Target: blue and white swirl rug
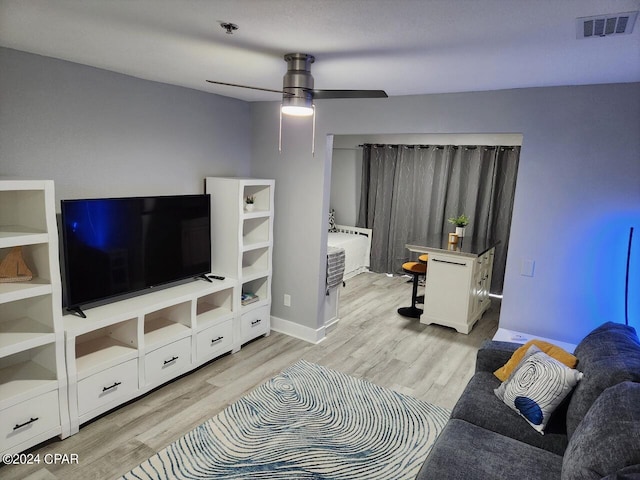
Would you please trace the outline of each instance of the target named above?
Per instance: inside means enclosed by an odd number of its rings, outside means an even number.
[[[450,415],[447,410],[376,385],[305,361],[299,361],[214,417],[193,430],[122,477],[126,479],[343,479],[389,480],[414,478]]]

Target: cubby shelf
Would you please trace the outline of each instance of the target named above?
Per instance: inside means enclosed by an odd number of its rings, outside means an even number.
[[[57,385],[56,373],[33,361],[25,361],[0,369],[0,405],[4,408],[22,401],[56,389]]]
[[[0,339],[0,357],[5,357],[21,351],[25,350],[56,342],[56,337],[51,328],[43,324],[32,318],[24,317],[1,322]]]
[[[104,336],[85,341],[77,344],[75,362],[77,374],[77,380],[85,378],[131,359],[137,358],[138,354],[137,349],[129,346],[113,338]]]

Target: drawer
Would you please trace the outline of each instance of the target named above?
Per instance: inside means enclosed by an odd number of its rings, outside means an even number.
[[[206,329],[197,334],[197,358],[198,362],[214,358],[233,349],[233,322],[230,320]]]
[[[145,381],[147,385],[158,383],[159,381],[177,376],[184,372],[191,363],[191,337],[187,337],[145,354]]]
[[[242,343],[244,343],[259,336],[263,335],[269,332],[270,320],[270,305],[265,305],[267,306],[260,307],[241,315],[241,329]]]
[[[98,408],[120,399],[124,401],[131,397],[138,389],[138,363],[137,359],[133,359],[90,376],[78,382],[78,411],[80,417]]]
[[[4,451],[36,436],[61,426],[59,407],[59,400],[58,391],[54,390],[12,406],[0,412],[0,451]]]

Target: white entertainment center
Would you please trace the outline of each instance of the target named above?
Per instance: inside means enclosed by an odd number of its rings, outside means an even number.
[[[61,290],[53,181],[0,180],[0,259],[13,246],[23,246],[26,260],[39,275],[31,281],[20,283],[0,283],[0,425],[0,453],[17,453],[59,434],[63,438],[79,431],[80,425],[226,353],[238,351],[245,342],[270,333],[271,270],[274,180],[217,178],[206,179],[207,193],[211,192],[212,273],[226,278],[192,281],[85,310],[86,318],[62,314]],[[258,295],[259,300],[243,307],[241,297],[242,290]],[[255,198],[255,211],[244,211],[244,199],[250,195]]]

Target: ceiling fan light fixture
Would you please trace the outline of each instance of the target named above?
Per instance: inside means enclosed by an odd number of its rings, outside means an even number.
[[[312,107],[298,106],[288,106],[282,105],[282,113],[285,115],[302,117],[311,116],[314,112]]]

